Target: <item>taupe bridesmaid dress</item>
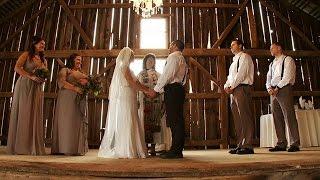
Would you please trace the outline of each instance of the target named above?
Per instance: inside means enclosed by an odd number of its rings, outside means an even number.
[[[58,154],[62,153],[68,155],[84,155],[88,151],[87,132],[88,134],[87,101],[87,97],[81,98],[77,97],[77,93],[71,90],[63,88],[63,85],[65,81],[76,86],[78,77],[82,77],[81,76],[80,72],[72,72],[68,68],[63,68],[59,73],[58,84],[60,88],[57,101],[54,122],[53,131],[53,135],[52,148],[51,150],[52,154]]]
[[[26,77],[20,76],[17,81],[15,87],[14,91],[11,111],[9,128],[7,146],[7,150],[9,154],[39,155],[45,155],[43,123],[43,105],[44,97],[42,89],[42,84],[37,83]],[[23,66],[23,70],[31,74],[37,66],[34,61],[28,58],[25,62]]]

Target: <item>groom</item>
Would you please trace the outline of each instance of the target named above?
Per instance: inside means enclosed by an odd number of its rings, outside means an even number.
[[[169,55],[166,61],[166,64],[164,68],[163,73],[159,78],[156,85],[153,90],[151,88],[147,94],[151,98],[158,96],[157,95],[164,92],[164,98],[166,109],[167,124],[170,128],[172,133],[172,145],[170,149],[167,153],[161,155],[160,158],[168,159],[183,158],[182,152],[184,147],[185,127],[183,113],[183,107],[185,99],[185,93],[183,85],[184,85],[186,81],[187,69],[187,65],[185,60],[182,54],[184,48],[184,44],[181,40],[176,40],[171,43],[169,49]]]

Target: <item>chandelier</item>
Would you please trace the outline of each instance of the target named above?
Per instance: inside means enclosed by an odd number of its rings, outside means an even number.
[[[163,4],[163,1],[161,0],[129,0],[133,2],[133,7],[135,12],[140,15],[144,18],[148,18],[155,14],[160,8]]]

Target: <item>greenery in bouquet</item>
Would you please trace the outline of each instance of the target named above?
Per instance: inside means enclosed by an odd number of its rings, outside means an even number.
[[[36,71],[34,72],[35,76],[36,76],[43,79],[48,79],[50,75],[50,71],[46,68],[39,68],[34,70]]]
[[[79,85],[79,86],[82,90],[82,96],[87,96],[89,94],[94,96],[98,96],[102,88],[101,83],[100,77],[89,76],[87,80],[89,81],[84,85],[80,84]]]

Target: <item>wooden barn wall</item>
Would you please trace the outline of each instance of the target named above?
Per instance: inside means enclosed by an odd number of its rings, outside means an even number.
[[[0,20],[0,52],[19,51],[27,50],[31,35],[38,34],[44,37],[47,50],[78,50],[93,49],[87,41],[70,20],[69,15],[74,16],[95,49],[120,49],[126,46],[139,50],[139,16],[130,8],[86,8],[80,9],[70,8],[71,15],[55,0],[43,0],[35,2],[4,22]],[[241,6],[245,2],[246,4],[240,17],[228,34],[224,37],[224,33],[232,19],[237,15],[239,8],[163,7],[162,16],[168,18],[169,40],[182,39],[188,49],[201,48],[205,49],[217,46],[216,48],[229,48],[231,40],[235,38],[243,39],[246,49],[255,49],[259,50],[268,49],[272,42],[278,41],[284,44],[286,50],[308,50],[313,49],[290,26],[285,23],[269,9],[255,0],[216,0],[216,3],[228,4]],[[188,93],[185,105],[185,117],[187,145],[194,147],[226,147],[234,142],[235,136],[232,117],[228,102],[228,97],[213,82],[204,71],[205,70],[223,86],[233,57],[229,55],[211,56],[191,56],[197,63],[192,62],[190,57],[186,57],[190,66],[189,80],[185,88]],[[295,88],[297,98],[301,95],[310,99],[312,95],[316,108],[320,108],[320,72],[320,60],[318,56],[294,57],[297,67],[297,72]],[[6,144],[12,94],[18,76],[14,71],[15,59],[2,58],[0,62],[0,125],[1,145]],[[97,98],[90,97],[89,102],[89,143],[91,147],[98,147],[101,138],[108,108],[108,90],[113,71],[112,66],[104,75],[104,87],[102,95]],[[268,113],[269,97],[265,91],[266,74],[272,57],[264,55],[262,56],[253,56],[255,68],[255,77],[253,109],[255,120],[255,132],[256,144],[258,144],[259,132],[259,119],[262,114]],[[284,7],[280,3],[266,2],[278,11],[294,25],[298,27],[316,47],[320,49],[320,23],[301,11]],[[44,123],[46,143],[50,145],[56,98],[56,94],[58,90],[56,80],[59,69],[56,59],[48,57],[48,66],[51,73],[50,79],[45,83]],[[115,57],[95,57],[85,56],[83,61],[84,71],[90,75],[99,74]],[[66,4],[70,6],[74,5],[95,4],[128,3],[128,0],[65,0]],[[166,0],[163,2],[174,3],[212,3],[214,0]],[[3,47],[1,44],[9,40]],[[39,16],[34,15],[40,10]],[[219,42],[220,37],[225,38]]]

